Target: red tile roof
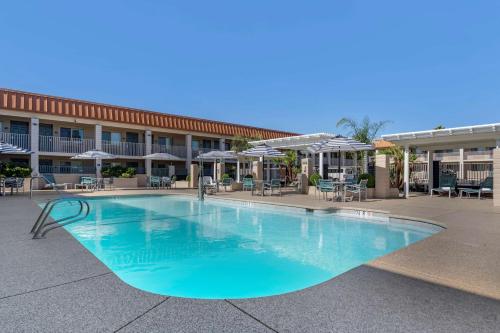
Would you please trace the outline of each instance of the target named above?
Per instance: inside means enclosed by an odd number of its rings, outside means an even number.
[[[296,135],[296,133],[261,128],[190,117],[168,114],[105,104],[26,92],[0,88],[0,108],[16,111],[21,111],[62,116],[92,119],[161,128],[181,130],[185,131],[228,136],[242,136],[252,138],[270,139]]]

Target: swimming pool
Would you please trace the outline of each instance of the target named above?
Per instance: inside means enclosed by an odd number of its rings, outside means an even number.
[[[209,199],[202,202],[187,196],[124,196],[90,199],[91,214],[84,220],[65,227],[78,241],[126,283],[137,288],[154,293],[172,296],[211,299],[260,297],[290,292],[318,284],[369,261],[409,245],[437,233],[439,228],[423,224],[392,223],[387,219],[374,220],[307,211],[303,209],[244,203],[234,201]],[[71,212],[75,206],[63,205],[53,213],[53,217],[60,217]]]

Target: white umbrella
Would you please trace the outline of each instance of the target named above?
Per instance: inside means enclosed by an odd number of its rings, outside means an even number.
[[[98,150],[92,150],[76,155],[72,157],[70,158],[72,159],[83,160],[87,160],[108,159],[115,159],[116,157],[115,155]]]
[[[229,151],[213,150],[212,151],[204,153],[199,154],[197,158],[196,159],[200,162],[201,166],[200,178],[201,184],[199,187],[203,186],[202,182],[203,178],[203,161],[206,160],[214,161],[216,189],[218,192],[217,165],[217,160],[221,161],[225,159],[235,159],[239,156],[233,151]]]
[[[341,136],[336,136],[336,137],[319,142],[308,147],[308,150],[313,153],[338,152],[338,171],[340,174],[340,152],[346,152],[369,151],[374,150],[373,145],[360,142],[356,140]]]
[[[11,144],[2,142],[0,140],[0,154],[32,154],[33,152],[27,149],[22,148]]]
[[[167,153],[152,153],[154,154],[150,154],[143,157],[145,159],[155,160],[174,161],[182,161],[182,159],[174,155]]]
[[[76,155],[72,157],[71,158],[71,159],[80,160],[96,160],[111,159],[115,159],[116,157],[115,155],[98,150],[92,150]],[[97,168],[96,171],[96,178],[98,178],[97,172]]]
[[[287,155],[280,151],[265,144],[261,144],[246,150],[239,153],[240,156],[249,157],[255,157],[262,158],[263,161],[266,158],[279,158],[284,157]]]

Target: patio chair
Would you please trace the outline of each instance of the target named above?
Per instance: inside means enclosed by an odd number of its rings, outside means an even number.
[[[222,183],[220,184],[224,187],[224,191],[227,191],[227,187],[232,185],[233,181],[233,179],[231,178],[224,178],[223,180],[222,178]]]
[[[256,185],[253,179],[254,178],[243,178],[243,188],[242,186],[243,191],[250,190],[253,196],[254,189],[255,191],[256,189]]]
[[[319,187],[320,197],[322,193],[325,199],[328,199],[328,193],[334,193],[335,191],[335,187],[333,183],[333,180],[329,180],[321,179],[319,181]]]
[[[0,195],[5,196],[5,177],[0,177]]]
[[[359,184],[350,185],[346,185],[345,190],[346,194],[348,192],[352,194],[352,199],[356,193],[357,193],[359,202],[361,202],[362,192],[365,192],[365,201],[367,198],[367,192],[368,194],[367,187],[368,179],[364,179],[359,182]]]
[[[161,178],[161,184],[163,188],[171,188],[172,186],[172,181],[170,177],[166,176],[162,177]]]
[[[20,188],[23,193],[24,191],[24,178],[9,177],[4,180],[4,188],[9,188],[10,188],[11,194],[12,196],[15,188],[17,195],[19,192],[19,190]],[[4,195],[5,193],[5,189],[4,190]]]
[[[481,199],[481,195],[486,193],[491,194],[493,193],[493,177],[489,176],[491,177],[486,177],[483,182],[480,183],[479,189],[465,188],[459,188],[460,194],[460,198],[462,198],[464,192],[468,196],[466,197],[470,197],[471,194],[476,194],[478,195],[478,199]]]
[[[59,183],[61,184],[56,183],[55,178],[53,174],[40,174],[41,178],[45,181],[44,189],[52,189],[56,190],[61,189],[67,190],[70,183]]]
[[[431,191],[431,196],[432,198],[434,192],[438,193],[439,194],[448,193],[448,195],[451,199],[452,190],[454,193],[456,186],[457,182],[457,178],[456,175],[450,174],[441,174],[439,180],[439,187],[437,188],[433,188]]]
[[[156,176],[149,176],[148,179],[148,187],[151,188],[155,188],[160,189],[161,185],[161,181],[160,177]]]
[[[80,179],[80,183],[76,184],[75,185],[75,189],[80,188],[83,190],[85,189],[88,190],[95,190],[97,186],[97,179],[93,177],[85,176],[81,176]]]
[[[205,193],[214,194],[217,188],[217,185],[213,180],[211,176],[203,176],[202,180],[204,189],[205,189]]]
[[[271,179],[271,181],[270,183],[264,184],[264,190],[270,190],[271,194],[271,196],[276,188],[280,196],[282,195],[281,190],[281,180],[279,179]]]

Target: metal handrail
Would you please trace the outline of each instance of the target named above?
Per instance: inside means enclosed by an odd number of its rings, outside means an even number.
[[[84,219],[90,214],[90,206],[87,201],[80,198],[59,198],[48,201],[37,219],[30,232],[32,234],[34,239],[44,238],[47,233],[52,230]],[[55,206],[62,202],[77,202],[80,206],[78,213],[73,215],[58,219],[51,222],[47,222],[47,220]]]

